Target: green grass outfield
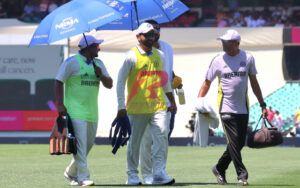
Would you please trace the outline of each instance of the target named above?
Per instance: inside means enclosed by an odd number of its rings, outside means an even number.
[[[0,188],[7,188],[11,187],[22,188],[32,188],[37,187],[41,188],[52,187],[70,187],[67,181],[63,176],[63,172],[71,159],[71,155],[55,156],[49,156],[48,151],[49,145],[0,145]],[[245,147],[242,152],[244,163],[249,171],[249,184],[253,187],[300,187],[300,149],[296,148],[276,147],[264,149],[250,149]],[[173,146],[169,148],[169,153],[166,172],[177,180],[173,186],[184,187],[223,187],[216,184],[216,180],[211,171],[211,167],[216,163],[218,159],[225,149],[225,147],[209,147],[205,148],[195,147],[177,147]],[[119,149],[116,155],[111,154],[111,146],[100,146],[98,145],[93,147],[92,151],[88,157],[88,163],[91,174],[91,178],[96,183],[96,187],[123,187],[127,178],[126,171],[126,158],[125,147]],[[232,163],[227,172],[227,181],[230,184],[224,187],[236,187],[236,176]],[[152,186],[142,186],[146,188]]]

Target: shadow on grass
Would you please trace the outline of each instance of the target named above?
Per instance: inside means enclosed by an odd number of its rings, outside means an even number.
[[[217,183],[205,182],[198,182],[200,183],[194,182],[186,182],[184,183],[177,183],[170,185],[166,185],[169,186],[175,187],[178,186],[190,186],[197,185],[201,186],[210,185],[218,185]],[[93,186],[112,187],[151,187],[149,186],[154,187],[163,186],[161,185],[142,185],[132,186],[128,186],[124,184],[96,184]],[[264,187],[294,187],[297,185],[290,185],[276,184],[278,185],[272,184],[249,184],[249,186]],[[231,186],[235,186],[238,184],[234,183],[229,183],[226,185]],[[164,186],[166,186],[165,184]]]
[[[278,185],[274,184],[249,184],[249,186],[264,187],[294,187],[297,185],[293,185],[281,184],[276,184]]]

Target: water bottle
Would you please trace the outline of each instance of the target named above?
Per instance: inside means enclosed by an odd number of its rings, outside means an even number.
[[[178,98],[179,100],[179,104],[183,105],[184,103],[185,105],[185,101],[184,90],[182,89],[178,89],[177,92]]]

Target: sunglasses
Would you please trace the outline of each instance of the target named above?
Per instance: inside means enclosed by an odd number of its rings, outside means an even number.
[[[160,32],[160,27],[159,26],[155,26],[154,29],[158,32]]]
[[[156,34],[154,33],[143,33],[145,34],[141,34],[146,38],[150,38],[151,37],[155,38]]]
[[[223,43],[233,43],[237,40],[222,40]]]

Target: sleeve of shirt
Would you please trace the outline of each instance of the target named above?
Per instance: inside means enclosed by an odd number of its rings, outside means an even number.
[[[97,59],[101,69],[102,73],[105,77],[110,77],[110,76],[104,64],[101,60]]]
[[[249,75],[256,75],[257,73],[256,67],[255,64],[255,60],[253,56],[250,57],[249,66]]]
[[[171,46],[171,45],[168,44],[169,48],[170,58],[170,62],[172,71],[171,72],[170,79],[169,79],[172,83],[173,77],[173,50]]]
[[[119,69],[117,84],[117,88],[116,86],[117,91],[118,105],[118,110],[125,109],[125,88],[127,77],[133,67],[135,66],[136,62],[136,58],[135,53],[131,50],[129,51],[128,51],[124,60],[124,62],[120,70]]]
[[[157,50],[160,56],[162,63],[163,69],[166,73],[167,71],[166,66],[166,62],[165,57],[162,51],[158,50]],[[163,85],[163,90],[165,93],[172,92],[171,83],[168,79],[168,82],[167,83],[164,87]]]
[[[206,74],[205,78],[210,81],[212,82],[216,77],[218,75],[217,66],[216,56],[212,61],[206,73]]]
[[[64,83],[68,78],[73,76],[78,73],[78,71],[79,65],[77,68],[77,61],[72,57],[70,57],[61,64],[59,68],[58,72],[56,76],[56,80],[60,81]]]

